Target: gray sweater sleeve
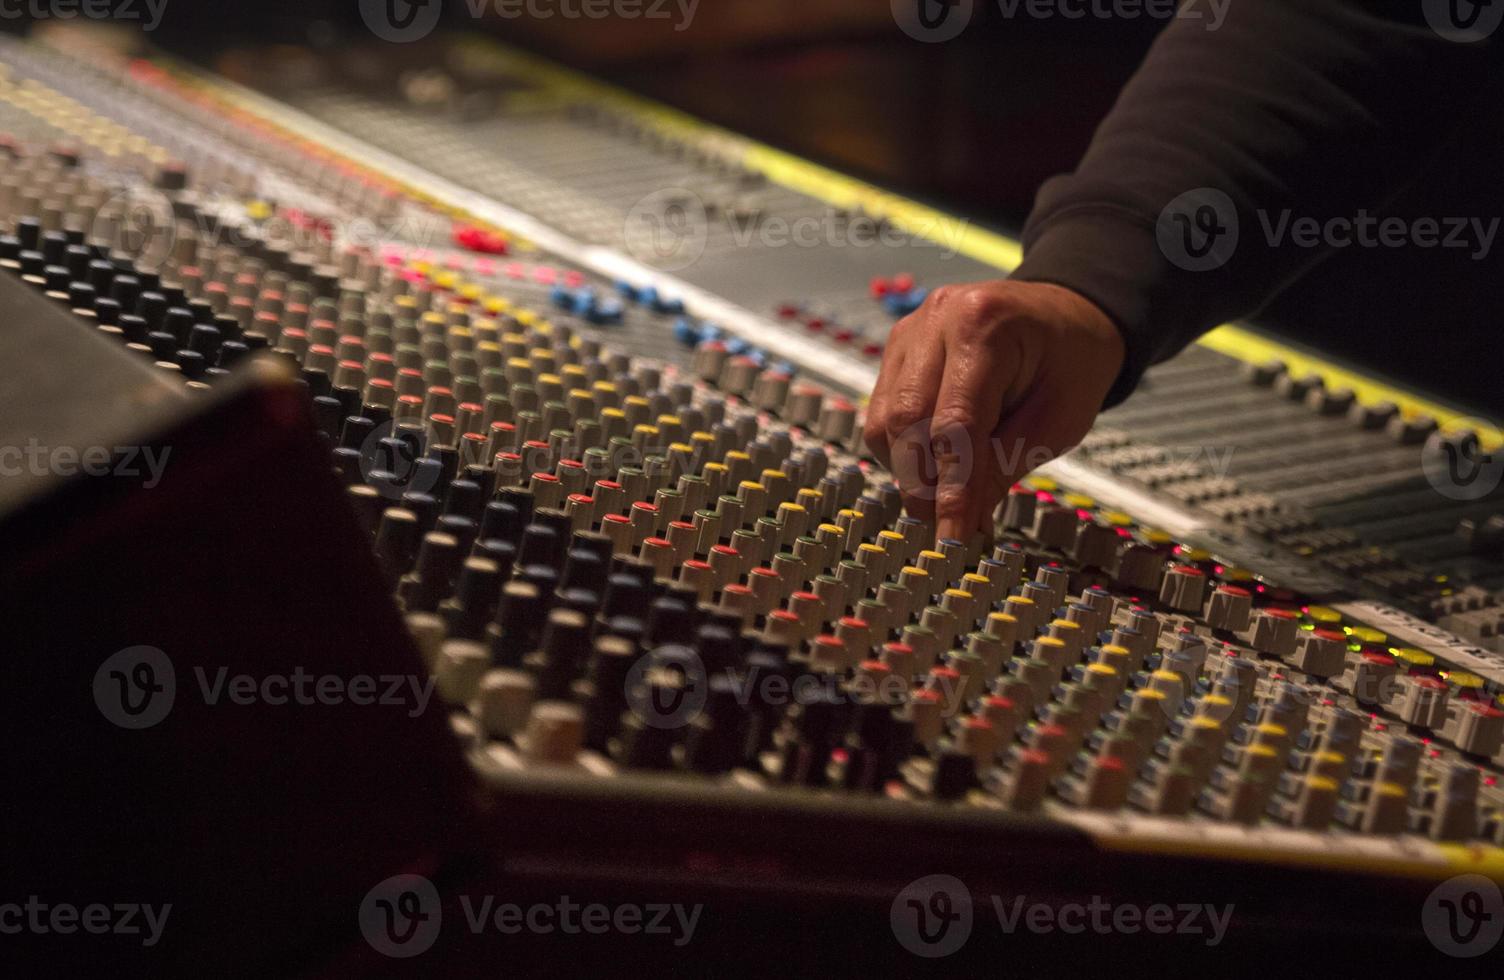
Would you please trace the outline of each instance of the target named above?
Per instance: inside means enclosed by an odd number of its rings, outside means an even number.
[[[1114,320],[1127,343],[1126,365],[1105,404],[1125,399],[1148,366],[1171,356],[1213,325],[1254,313],[1347,237],[1378,237],[1384,205],[1443,151],[1449,133],[1463,125],[1499,125],[1498,108],[1483,97],[1498,79],[1504,0],[1231,0],[1214,30],[1211,0],[1195,0],[1184,8],[1204,17],[1179,16],[1166,28],[1099,128],[1077,170],[1043,185],[1024,231],[1025,258],[1014,278],[1065,285],[1092,300]],[[1311,237],[1312,219],[1336,231]],[[1454,15],[1472,30],[1459,38]]]

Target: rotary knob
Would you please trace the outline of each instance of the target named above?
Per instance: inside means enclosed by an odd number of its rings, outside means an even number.
[[[1239,631],[1247,629],[1251,616],[1251,594],[1243,588],[1229,585],[1221,585],[1214,591],[1208,603],[1205,616],[1207,624],[1218,630]]]
[[[1020,530],[1033,523],[1037,500],[1037,495],[1026,487],[1015,485],[1008,493],[1003,512],[1003,524],[1006,530]]]
[[[697,377],[708,382],[714,382],[720,377],[729,357],[725,344],[719,341],[709,341],[701,345],[694,353],[692,368]]]
[[[1123,550],[1119,558],[1115,579],[1118,585],[1126,589],[1152,593],[1158,590],[1164,570],[1164,559],[1160,553],[1147,545],[1139,544],[1131,544]]]
[[[1173,609],[1183,612],[1200,612],[1206,584],[1206,576],[1200,569],[1186,565],[1177,565],[1170,568],[1160,586],[1159,597],[1161,602]]]
[[[855,425],[856,409],[851,403],[844,400],[837,400],[824,407],[820,413],[817,428],[817,435],[824,441],[834,443],[842,443],[851,437]]]
[[[787,399],[791,380],[788,375],[780,371],[769,370],[762,373],[755,383],[752,393],[752,401],[759,408],[771,411],[778,409]]]
[[[1271,609],[1261,612],[1254,622],[1253,630],[1249,642],[1252,647],[1261,653],[1275,657],[1286,657],[1294,651],[1297,631],[1297,622],[1294,614],[1284,610]]]
[[[823,396],[820,389],[807,385],[798,385],[793,388],[789,395],[785,411],[788,421],[792,424],[806,427],[815,422],[821,411]]]
[[[1035,513],[1031,536],[1043,546],[1063,551],[1070,547],[1074,542],[1078,520],[1074,511],[1067,508],[1051,504],[1038,509]]]
[[[1331,677],[1343,671],[1346,651],[1346,641],[1344,635],[1335,631],[1318,629],[1302,635],[1298,639],[1296,653],[1291,663],[1297,669],[1317,677]]]
[[[744,395],[750,392],[759,372],[759,364],[750,357],[742,355],[733,357],[725,362],[719,376],[719,386],[722,390],[738,395]]]
[[[1092,521],[1082,521],[1077,530],[1073,552],[1076,561],[1084,567],[1103,568],[1108,567],[1115,553],[1118,537],[1116,530]]]

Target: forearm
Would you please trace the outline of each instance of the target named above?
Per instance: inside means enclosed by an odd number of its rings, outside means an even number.
[[[1221,322],[1253,313],[1326,253],[1267,232],[1278,228],[1281,216],[1351,218],[1376,209],[1417,175],[1484,96],[1498,61],[1497,45],[1448,42],[1428,28],[1418,0],[1263,0],[1228,4],[1221,27],[1209,32],[1206,20],[1178,19],[1167,28],[1100,128],[1076,172],[1045,183],[1025,229],[1026,257],[1015,277],[1067,286],[1100,306],[1122,331],[1129,356],[1107,403],[1125,398],[1147,366],[1172,355],[1203,331]],[[1199,272],[1159,243],[1155,229],[1167,204],[1200,187],[1226,193],[1239,230],[1235,248]]]

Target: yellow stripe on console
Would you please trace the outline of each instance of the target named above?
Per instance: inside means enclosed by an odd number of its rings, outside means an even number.
[[[1504,849],[1490,845],[1442,844],[1418,837],[1370,837],[1355,834],[1306,831],[1277,826],[1245,827],[1240,825],[1209,823],[1131,813],[1112,814],[1054,809],[1049,814],[1088,833],[1097,846],[1109,851],[1147,855],[1160,854],[1189,858],[1233,861],[1435,880],[1462,873],[1477,873],[1504,884]]]
[[[1022,259],[1022,249],[1017,241],[972,224],[969,220],[953,216],[714,125],[674,109],[490,39],[467,38],[458,46],[465,56],[482,64],[526,74],[535,82],[556,88],[559,95],[571,95],[605,104],[664,135],[693,143],[699,148],[764,174],[769,180],[836,207],[861,208],[871,215],[883,217],[905,232],[935,242],[942,247],[1004,271],[1012,270]]]
[[[694,117],[489,38],[466,37],[456,45],[462,60],[481,68],[496,68],[525,76],[545,90],[525,96],[545,106],[552,99],[577,99],[602,103],[671,138],[693,143],[698,149],[737,162],[779,184],[836,207],[862,207],[868,214],[884,217],[903,230],[1002,271],[1012,271],[1022,259],[1021,243],[901,196],[705,122]],[[1317,373],[1329,387],[1351,387],[1360,402],[1391,401],[1406,415],[1430,414],[1445,428],[1466,418],[1458,411],[1324,360],[1236,325],[1223,325],[1198,341],[1211,349],[1246,362],[1283,361],[1294,374]],[[178,71],[175,78],[275,126],[274,122],[210,80]],[[1504,434],[1497,425],[1480,425],[1470,418],[1487,450],[1504,444]],[[422,200],[432,200],[422,188],[381,176]],[[279,130],[317,150],[314,143],[279,126]]]
[[[738,162],[781,185],[836,207],[857,207],[893,222],[897,227],[1004,272],[1012,271],[1023,259],[1020,242],[770,146],[758,142],[491,39],[467,38],[460,46],[467,56],[486,64],[525,74],[538,84],[555,88],[555,95],[600,101],[667,136],[694,143],[698,148]],[[1230,323],[1214,330],[1199,341],[1208,348],[1249,363],[1281,359],[1294,374],[1317,373],[1329,387],[1351,387],[1360,402],[1393,401],[1405,415],[1426,414],[1435,417],[1444,429],[1465,416],[1453,409],[1321,359]],[[1478,434],[1488,450],[1504,443],[1504,433],[1495,425],[1484,425]]]
[[[1475,428],[1485,448],[1494,449],[1504,442],[1504,435],[1497,426],[1485,424],[1456,410],[1326,361],[1318,357],[1236,325],[1224,325],[1203,336],[1198,342],[1221,353],[1252,363],[1276,360],[1284,362],[1293,375],[1312,373],[1319,375],[1328,387],[1346,387],[1352,389],[1360,403],[1393,402],[1406,415],[1431,415],[1445,431],[1460,422]]]

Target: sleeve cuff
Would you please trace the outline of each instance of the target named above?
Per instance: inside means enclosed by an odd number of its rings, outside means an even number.
[[[1049,283],[1070,289],[1094,303],[1114,322],[1123,337],[1126,355],[1120,374],[1104,400],[1103,409],[1119,404],[1130,395],[1149,366],[1176,353],[1202,330],[1186,304],[1193,295],[1204,293],[1216,273],[1185,273],[1170,264],[1159,249],[1154,226],[1139,216],[1111,206],[1068,207],[1025,231],[1025,257],[1011,279]],[[1194,282],[1177,281],[1186,276],[1196,277]]]

